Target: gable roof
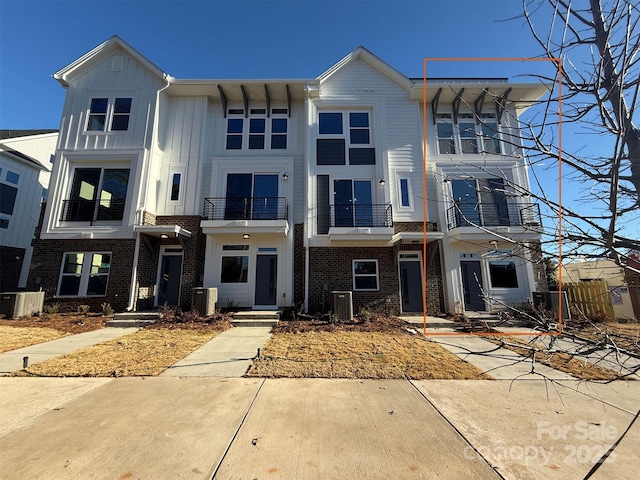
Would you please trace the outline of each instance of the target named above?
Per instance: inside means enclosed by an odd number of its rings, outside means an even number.
[[[102,58],[105,58],[118,50],[122,50],[148,69],[152,73],[161,78],[165,78],[169,76],[116,34],[106,41],[96,47],[70,64],[53,74],[53,78],[57,80],[65,87],[69,85],[69,80],[78,74],[88,64]]]
[[[25,130],[14,130],[0,129],[0,140],[8,139],[12,138],[21,137],[53,133],[57,133],[59,130],[49,129]]]
[[[359,45],[358,47],[319,76],[316,78],[321,82],[329,78],[343,68],[358,59],[362,60],[381,73],[408,90],[413,86],[414,82],[406,76],[382,60],[364,47]]]

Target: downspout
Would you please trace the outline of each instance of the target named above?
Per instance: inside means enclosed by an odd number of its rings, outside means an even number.
[[[137,269],[139,257],[140,243],[140,234],[139,230],[136,234],[136,240],[134,250],[131,281],[130,285],[129,300],[125,311],[134,311],[135,295],[137,280]],[[141,226],[144,222],[144,212],[146,209],[146,201],[148,197],[149,180],[149,174],[151,167],[152,159],[148,157],[145,176],[147,181],[144,182],[144,192],[142,205],[137,208],[135,223]],[[156,110],[154,124],[154,132],[152,146],[157,142],[157,133],[159,121],[159,114],[160,94],[170,86],[172,78],[165,73],[164,78],[167,84],[157,91],[156,106]],[[152,151],[150,148],[149,156],[152,157]]]
[[[307,206],[307,215],[304,224],[303,230],[304,240],[303,242],[305,258],[305,273],[304,302],[305,312],[309,314],[309,267],[310,263],[309,256],[308,225],[309,221],[308,208]],[[307,121],[306,140],[305,138],[306,152],[304,165],[305,167],[305,174],[304,178],[305,184],[305,194],[307,205],[308,207],[309,181],[308,162],[311,157],[309,153],[310,148],[309,143],[309,104],[310,100],[309,91],[309,83],[305,87],[306,94],[305,109],[305,113]]]

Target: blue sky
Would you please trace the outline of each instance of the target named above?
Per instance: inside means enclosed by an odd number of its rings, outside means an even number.
[[[0,129],[58,128],[65,90],[50,76],[116,33],[166,72],[178,78],[315,78],[359,45],[364,46],[407,76],[421,77],[423,57],[532,56],[539,53],[529,36],[523,34],[523,20],[497,22],[518,15],[520,6],[519,0],[477,1],[451,0],[439,1],[143,1],[0,1]],[[484,69],[478,63],[476,72],[469,72],[469,65],[430,65],[429,74],[435,76],[500,76],[518,73],[518,65]],[[522,40],[505,42],[513,33]]]

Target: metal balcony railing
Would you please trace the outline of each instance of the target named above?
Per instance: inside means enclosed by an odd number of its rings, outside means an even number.
[[[541,226],[541,222],[540,209],[538,204],[526,203],[509,203],[505,204],[485,203],[470,204],[461,203],[448,209],[447,214],[448,230],[459,227],[476,226],[485,227],[508,226],[535,227]]]
[[[209,197],[204,199],[204,218],[207,220],[288,220],[288,205],[286,197]]]
[[[392,208],[391,204],[362,204],[354,203],[352,204],[346,204],[330,205],[329,212],[329,225],[332,227],[393,227]]]
[[[60,221],[81,221],[93,223],[95,221],[121,221],[123,218],[126,199],[91,200],[79,199],[69,199],[63,201],[63,207]]]

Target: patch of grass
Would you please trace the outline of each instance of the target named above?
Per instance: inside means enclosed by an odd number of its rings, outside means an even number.
[[[281,377],[304,378],[317,377],[330,378],[380,379],[491,379],[474,366],[460,359],[437,344],[420,338],[398,333],[339,331],[332,332],[310,331],[302,333],[284,333],[273,335],[262,351],[261,357],[255,360],[247,375],[257,377]]]
[[[89,347],[33,365],[27,369],[26,373],[39,376],[98,377],[148,376],[156,376],[218,334],[224,329],[199,330],[174,328],[154,328],[141,330],[135,333]],[[21,377],[25,372],[14,372]]]
[[[82,333],[95,330],[102,328],[106,319],[99,314],[94,314],[90,313],[85,316],[77,313],[66,314],[43,314],[39,316],[22,317],[14,320],[0,319],[0,326],[13,327],[22,327],[45,328],[53,329],[63,333]]]
[[[65,336],[67,334],[51,328],[25,327],[20,327],[0,325],[0,353],[57,339]]]
[[[535,361],[544,365],[569,374],[581,380],[602,380],[606,381],[620,378],[619,374],[613,370],[597,365],[593,363],[569,354],[560,352],[548,352],[546,346],[537,342],[527,342],[520,339],[509,337],[503,337],[504,344],[501,340],[496,339],[486,338],[485,339],[495,344],[500,345],[522,356],[529,358],[535,355]],[[538,350],[532,350],[533,347]]]

